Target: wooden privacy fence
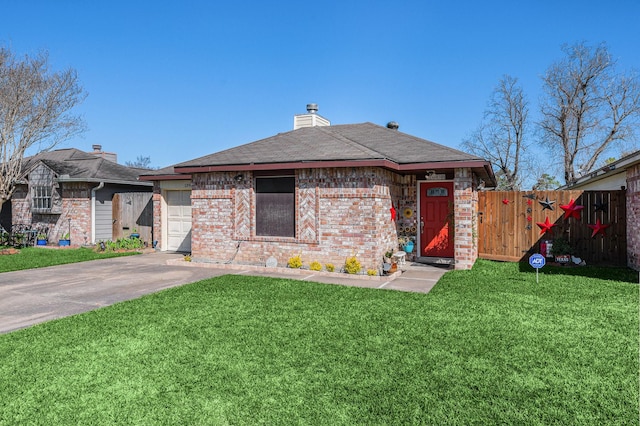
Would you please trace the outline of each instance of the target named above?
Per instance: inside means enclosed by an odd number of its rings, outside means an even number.
[[[112,202],[112,212],[113,222],[112,233],[114,241],[119,238],[127,237],[135,231],[140,234],[140,238],[145,242],[150,244],[152,240],[153,210],[152,201],[152,194],[148,192],[134,192],[130,193],[118,193],[114,194]]]
[[[478,246],[480,258],[507,261],[519,261],[540,250],[540,241],[553,240],[562,237],[568,240],[576,255],[588,264],[626,265],[626,200],[625,191],[592,191],[568,190],[566,191],[484,191],[479,193],[478,212]],[[583,209],[577,209],[578,218],[567,216],[561,206],[570,204],[571,200]],[[537,223],[545,223],[547,219],[553,225],[549,231],[543,234]],[[608,226],[593,237],[594,230],[589,225],[596,226],[598,222]]]

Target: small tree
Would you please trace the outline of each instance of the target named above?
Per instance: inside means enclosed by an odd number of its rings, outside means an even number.
[[[525,139],[528,125],[528,102],[516,78],[507,75],[502,78],[494,90],[482,122],[476,131],[472,133],[471,137],[462,143],[463,149],[488,160],[494,165],[496,175],[499,181],[498,189],[507,190],[519,190],[521,183],[521,170],[524,163],[524,154],[527,147]]]
[[[555,176],[552,176],[544,172],[538,179],[536,183],[532,186],[532,190],[552,190],[561,186],[560,182],[556,178]]]
[[[76,71],[71,69],[60,72],[50,72],[47,53],[41,53],[19,59],[8,49],[0,47],[0,206],[12,196],[16,183],[22,172],[22,163],[26,150],[32,147],[38,147],[40,151],[50,149],[60,142],[84,130],[83,121],[78,117],[69,113],[72,108],[83,101],[86,95],[79,83]]]
[[[633,140],[640,113],[640,84],[636,75],[616,73],[615,67],[616,63],[604,45],[593,48],[581,43],[562,47],[566,57],[550,66],[543,78],[545,96],[541,104],[542,120],[540,124],[545,142],[562,161],[565,184],[574,182],[577,177],[576,171],[586,173],[592,170],[600,158],[614,143]]]

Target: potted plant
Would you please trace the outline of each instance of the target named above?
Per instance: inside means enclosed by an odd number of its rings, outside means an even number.
[[[401,250],[405,251],[408,254],[413,252],[414,248],[414,244],[413,237],[408,237],[404,236],[399,238],[399,242]]]
[[[393,250],[389,250],[384,253],[383,269],[383,273],[391,273],[392,270],[397,270],[397,266],[393,261],[393,254],[394,254]]]
[[[65,233],[59,241],[59,243],[58,241],[59,246],[70,246],[70,235],[69,233]]]
[[[573,250],[567,239],[561,237],[552,241],[551,248],[551,253],[554,257],[556,262],[562,264],[569,264],[571,261],[571,255],[573,254]]]
[[[387,250],[384,255],[384,263],[392,263],[393,251],[393,250],[389,249],[391,250]]]
[[[36,239],[36,244],[39,246],[46,246],[47,242],[47,235],[43,233],[38,233]]]

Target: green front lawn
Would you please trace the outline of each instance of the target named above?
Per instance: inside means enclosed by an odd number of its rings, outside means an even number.
[[[224,276],[169,290],[132,301],[0,336],[0,424],[271,424],[577,424],[638,424],[639,323],[637,274],[615,271],[617,281],[566,275],[545,275],[536,286],[535,274],[519,272],[518,265],[479,261],[473,270],[448,272],[428,295],[245,276]]]
[[[113,252],[96,252],[89,248],[73,248],[55,249],[32,247],[20,249],[20,253],[14,254],[0,255],[0,273],[5,272],[51,266],[114,257],[131,255],[140,253],[134,252],[117,253]]]

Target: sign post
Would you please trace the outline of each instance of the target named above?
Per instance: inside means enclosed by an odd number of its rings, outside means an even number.
[[[529,259],[529,263],[532,267],[536,269],[536,283],[539,283],[538,274],[539,269],[546,265],[546,261],[545,257],[540,254],[535,254],[531,255]]]

